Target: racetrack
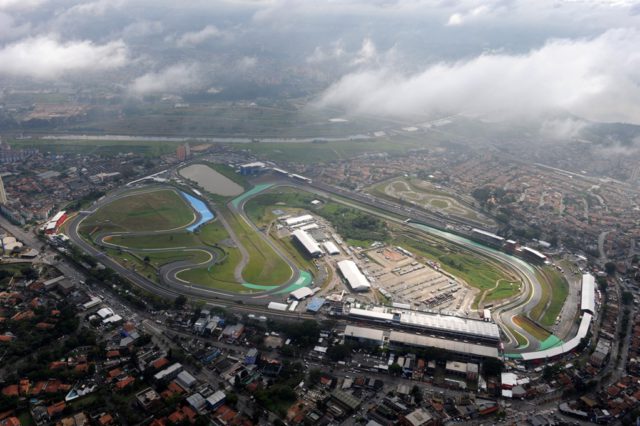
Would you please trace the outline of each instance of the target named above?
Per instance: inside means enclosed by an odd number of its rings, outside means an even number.
[[[247,264],[249,257],[248,253],[226,220],[224,214],[216,213],[217,218],[224,227],[242,254],[242,261],[236,266],[235,279],[253,293],[240,293],[208,288],[204,286],[180,280],[177,276],[183,270],[195,267],[213,267],[220,260],[219,253],[207,246],[190,247],[189,249],[204,251],[210,255],[208,261],[196,264],[185,261],[172,262],[159,268],[161,285],[157,284],[141,275],[126,268],[104,254],[101,250],[82,238],[78,233],[78,228],[87,215],[78,215],[71,220],[68,229],[70,239],[83,250],[136,284],[151,292],[169,297],[174,297],[180,294],[207,300],[224,298],[255,304],[266,304],[273,299],[282,299],[283,295],[302,285],[308,285],[303,274],[296,266],[268,236],[262,233],[245,214],[244,207],[247,201],[267,188],[279,186],[289,186],[335,200],[334,194],[348,198],[336,201],[396,223],[403,224],[407,216],[412,217],[412,211],[384,200],[378,200],[370,196],[322,186],[315,184],[311,186],[286,179],[280,179],[246,193],[227,203],[228,211],[235,219],[244,221],[291,269],[291,275],[287,282],[278,286],[265,286],[258,283],[246,283],[242,276],[242,271]],[[493,308],[493,318],[503,331],[506,337],[505,348],[512,352],[518,352],[526,349],[519,346],[516,338],[510,330],[514,330],[528,340],[527,351],[536,350],[539,346],[539,342],[513,320],[514,316],[527,313],[541,300],[541,286],[537,279],[535,268],[518,258],[482,245],[458,235],[417,223],[408,223],[417,232],[425,232],[453,243],[509,266],[523,283],[523,290],[519,296],[501,305]],[[130,189],[117,191],[102,199],[92,207],[97,209],[125,195]],[[100,235],[98,243],[106,247],[104,239],[107,235]],[[200,220],[197,212],[194,221]],[[153,234],[168,232],[160,230]]]
[[[211,299],[222,298],[238,300],[252,300],[256,303],[263,304],[275,298],[282,298],[281,294],[308,282],[306,276],[301,278],[301,273],[289,259],[264,235],[247,219],[242,210],[234,208],[234,212],[240,216],[240,220],[245,220],[252,228],[287,264],[291,269],[291,275],[284,284],[275,286],[264,286],[252,283],[246,283],[242,277],[241,271],[248,261],[248,253],[222,215],[218,215],[218,219],[226,229],[243,256],[242,260],[236,269],[236,277],[240,286],[245,286],[243,292],[230,292],[211,288],[182,280],[177,275],[184,270],[199,267],[205,268],[214,267],[220,260],[220,251],[205,245],[190,247],[177,247],[131,248],[110,243],[108,239],[115,237],[163,235],[185,230],[195,223],[200,223],[201,213],[195,209],[193,221],[177,228],[162,230],[138,232],[107,232],[97,234],[93,239],[96,246],[85,240],[79,233],[79,229],[85,219],[102,207],[122,198],[137,194],[143,194],[147,192],[170,189],[176,191],[172,186],[156,186],[139,189],[126,189],[117,191],[100,200],[92,206],[92,212],[75,216],[70,222],[67,230],[69,238],[85,252],[95,257],[103,264],[115,270],[128,279],[147,290],[168,297],[184,294],[199,298]],[[186,260],[168,263],[159,268],[160,285],[138,273],[125,267],[104,253],[104,248],[109,248],[146,253],[181,250],[179,251],[203,252],[208,255],[208,261],[196,263]]]

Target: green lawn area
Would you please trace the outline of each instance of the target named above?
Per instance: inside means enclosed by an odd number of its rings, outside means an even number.
[[[509,330],[513,335],[515,337],[519,347],[523,347],[529,343],[527,339],[521,334],[515,330],[509,327]]]
[[[521,315],[514,316],[514,322],[531,335],[539,341],[543,341],[548,338],[551,334],[537,324],[529,318]]]
[[[550,326],[554,324],[563,306],[569,291],[568,283],[562,275],[551,267],[546,266],[542,268],[537,268],[536,277],[540,283],[542,292],[540,300],[536,306],[529,312],[529,317],[535,321],[539,321],[542,326]]]
[[[291,270],[287,264],[263,239],[256,235],[254,230],[240,217],[236,217],[227,211],[225,217],[236,234],[238,238],[249,254],[249,260],[242,272],[243,279],[252,284],[271,285],[280,285],[287,281],[291,276]]]
[[[196,250],[182,250],[178,251],[145,252],[136,252],[137,255],[143,258],[148,257],[150,262],[154,267],[158,268],[166,264],[178,261],[188,260],[196,264],[205,262],[210,259],[210,255],[204,251]]]
[[[520,292],[521,286],[520,282],[501,281],[495,289],[488,292],[484,298],[484,302],[491,302],[508,298],[513,296]]]
[[[102,207],[96,212],[85,219],[82,223],[81,229],[88,233],[97,227],[101,231],[115,232],[124,231],[141,232],[148,231],[167,230],[186,226],[194,220],[194,213],[184,200],[175,191],[167,189],[161,189],[150,192],[135,193],[116,200]]]
[[[162,248],[189,247],[202,245],[197,236],[193,233],[185,231],[176,231],[178,232],[167,234],[160,234],[140,236],[134,235],[117,236],[109,237],[104,241],[109,243],[133,249],[151,249]]]
[[[195,233],[202,242],[207,245],[212,245],[219,244],[221,241],[229,239],[229,235],[228,233],[220,221],[215,220],[200,227]]]
[[[116,249],[109,248],[105,250],[108,255],[126,268],[133,270],[157,283],[158,281],[158,274],[155,268],[150,263],[148,264],[143,261],[144,256],[137,255],[124,251],[120,251]]]
[[[556,320],[562,309],[569,292],[569,284],[561,273],[550,267],[543,268],[543,273],[551,289],[551,298],[546,310],[540,319],[540,323],[544,326],[550,326],[554,325]]]
[[[178,273],[178,278],[203,286],[226,291],[237,292],[247,292],[248,290],[240,284],[235,281],[234,272],[236,266],[241,259],[241,254],[239,250],[235,248],[225,248],[227,256],[219,263],[208,268],[196,268]]]

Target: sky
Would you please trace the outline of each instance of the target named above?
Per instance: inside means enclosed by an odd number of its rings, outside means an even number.
[[[44,85],[69,84],[106,84],[133,98],[154,95],[219,92],[250,83],[257,85],[300,85],[310,105],[342,109],[347,114],[368,114],[393,118],[428,118],[459,114],[486,119],[545,119],[554,116],[570,117],[570,121],[546,125],[550,129],[569,133],[580,127],[579,120],[640,124],[640,2],[627,0],[403,0],[243,0],[178,2],[163,0],[0,0],[0,85],[19,83]]]

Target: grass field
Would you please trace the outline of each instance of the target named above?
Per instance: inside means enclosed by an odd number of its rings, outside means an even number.
[[[544,313],[540,318],[540,323],[544,326],[553,326],[563,307],[569,292],[569,284],[561,273],[549,267],[545,267],[542,272],[550,286],[551,292],[551,297],[548,305]]]
[[[248,292],[248,290],[235,280],[234,271],[241,258],[241,254],[239,250],[235,248],[225,249],[226,257],[219,263],[209,268],[196,268],[180,272],[177,276],[178,278],[203,286],[226,291],[239,293],[244,292]]]
[[[228,211],[225,217],[240,241],[247,251],[249,256],[249,260],[242,272],[243,279],[253,284],[270,285],[276,285],[283,284],[291,275],[291,269],[283,259],[262,239],[256,236],[254,230],[242,218],[233,216]]]
[[[513,328],[509,327],[509,331],[512,333],[515,338],[517,342],[519,347],[523,347],[529,343],[527,339],[521,334],[515,330]]]
[[[184,231],[179,231],[174,233],[139,236],[140,235],[128,235],[107,237],[104,242],[124,247],[134,249],[151,249],[166,248],[189,247],[201,245],[198,236],[192,233]]]
[[[160,189],[155,191],[132,194],[118,199],[102,207],[83,221],[79,231],[88,233],[97,227],[100,231],[113,232],[140,232],[172,229],[188,225],[195,217],[193,212],[184,200],[173,190],[165,189]]]
[[[541,286],[541,297],[539,303],[529,312],[529,317],[535,321],[539,321],[542,326],[552,326],[555,322],[563,306],[568,294],[569,288],[568,283],[560,273],[550,267],[538,268],[536,276]]]
[[[543,341],[548,338],[551,334],[537,324],[529,318],[521,315],[518,315],[513,318],[514,323],[521,327],[528,333],[538,340]]]
[[[521,283],[519,282],[500,281],[495,289],[488,291],[485,296],[484,302],[491,302],[504,299],[511,297],[520,292],[521,287]]]

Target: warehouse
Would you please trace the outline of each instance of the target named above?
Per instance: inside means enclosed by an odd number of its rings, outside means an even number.
[[[374,329],[349,325],[347,325],[345,329],[344,336],[345,342],[354,342],[362,344],[382,346],[384,342],[384,332],[381,330]]]
[[[340,250],[338,248],[334,243],[330,241],[327,241],[323,243],[323,245],[326,251],[329,255],[338,255],[340,254]]]
[[[343,260],[339,262],[338,261],[337,265],[344,278],[345,278],[352,290],[357,292],[370,290],[371,286],[369,282],[359,269],[355,263],[351,260]]]
[[[286,304],[275,302],[270,302],[267,307],[268,309],[280,311],[287,311],[288,309],[288,305]]]
[[[308,297],[313,295],[315,293],[308,287],[302,287],[300,288],[295,290],[291,292],[289,296],[293,299],[299,301],[303,300]]]
[[[314,221],[314,219],[312,215],[306,214],[307,215],[295,216],[297,217],[292,217],[285,219],[285,224],[288,226],[293,226]]]
[[[311,257],[320,257],[323,253],[320,247],[316,241],[306,232],[298,229],[292,233],[294,237],[302,246]]]

